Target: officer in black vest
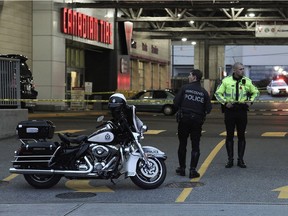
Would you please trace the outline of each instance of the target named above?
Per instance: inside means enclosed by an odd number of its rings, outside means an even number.
[[[192,146],[190,167],[189,178],[196,178],[200,176],[200,175],[196,170],[200,154],[200,139],[202,130],[202,126],[205,120],[206,114],[210,113],[212,108],[211,101],[208,92],[201,86],[200,81],[202,77],[202,72],[197,69],[193,69],[188,77],[189,81],[189,84],[184,85],[179,91],[174,99],[174,104],[178,110],[176,116],[178,124],[178,135],[179,143],[178,154],[179,166],[176,170],[176,173],[181,176],[185,176],[186,160],[186,154],[187,140],[190,135]]]

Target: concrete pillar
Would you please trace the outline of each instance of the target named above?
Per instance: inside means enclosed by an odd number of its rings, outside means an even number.
[[[151,79],[153,84],[151,87],[151,89],[161,89],[161,73],[159,64],[153,63],[152,66],[152,75]]]
[[[151,62],[145,62],[144,65],[144,89],[151,89],[152,84],[151,79],[152,75],[151,70],[152,66]]]
[[[140,77],[138,65],[138,60],[131,60],[131,75],[130,80],[131,78],[130,86],[131,84],[131,90],[135,90],[136,91],[140,89],[140,85],[139,80],[140,82]]]
[[[59,33],[60,25],[59,27],[60,21],[59,12],[54,10],[54,1],[33,1],[33,75],[36,82],[36,86],[38,93],[38,99],[65,99],[65,38]],[[49,102],[44,102],[41,104],[49,104]],[[59,106],[63,106],[64,103],[59,104]],[[53,104],[56,102],[50,102]]]
[[[215,80],[219,79],[220,76],[219,72],[220,72],[219,68],[225,68],[225,47],[222,45],[213,45],[208,49],[210,50],[209,61],[209,78]]]
[[[204,74],[204,65],[205,63],[204,58],[205,54],[204,49],[205,51],[204,46],[204,41],[200,41],[195,45],[194,50],[194,68],[197,69],[201,70]]]
[[[209,41],[200,41],[200,42],[196,44],[195,49],[194,67],[195,69],[199,69],[203,72],[204,76],[204,88],[211,94],[209,95],[213,95],[220,78],[220,69],[225,67],[225,47],[222,45],[209,45]],[[208,56],[206,56],[207,51],[208,52]]]

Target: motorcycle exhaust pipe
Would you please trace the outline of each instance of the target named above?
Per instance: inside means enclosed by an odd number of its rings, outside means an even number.
[[[23,169],[11,168],[9,169],[10,173],[23,174],[41,174],[45,175],[60,174],[65,175],[69,174],[78,175],[88,174],[92,172],[93,168],[92,164],[90,162],[86,156],[84,158],[88,165],[88,170],[83,171],[73,170],[56,170],[52,169],[48,170],[34,169]]]

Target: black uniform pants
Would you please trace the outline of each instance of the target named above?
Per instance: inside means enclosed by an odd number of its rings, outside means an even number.
[[[202,133],[203,118],[199,116],[199,117],[195,116],[193,117],[185,116],[179,121],[178,126],[178,137],[179,141],[178,156],[179,164],[181,168],[186,168],[186,162],[187,142],[189,136],[191,137],[190,138],[192,146],[192,150],[191,155],[193,155],[193,153],[198,155],[198,159],[199,158],[200,152],[200,146],[199,148],[200,143],[201,131]],[[192,157],[191,159],[191,164],[192,162]]]
[[[227,134],[226,138],[226,142],[233,142],[235,128],[236,128],[238,140],[238,142],[245,142],[245,132],[247,124],[247,111],[245,110],[232,110],[226,109],[225,112],[225,118],[224,118],[226,129]]]

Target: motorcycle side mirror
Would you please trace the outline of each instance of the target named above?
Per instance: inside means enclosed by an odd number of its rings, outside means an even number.
[[[97,122],[102,122],[104,118],[103,114],[102,116],[100,116],[97,118]]]
[[[145,125],[144,124],[141,128],[141,132],[143,133],[147,131],[148,129],[149,128]]]

